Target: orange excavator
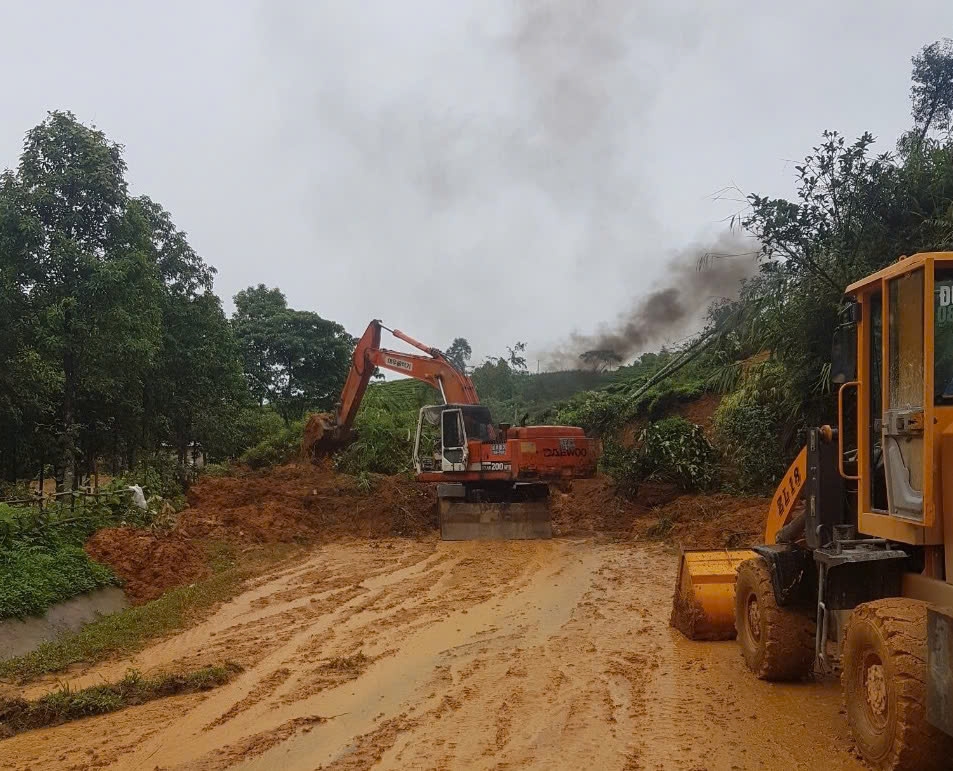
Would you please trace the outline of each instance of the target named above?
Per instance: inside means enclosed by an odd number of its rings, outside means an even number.
[[[304,450],[314,456],[328,454],[353,441],[353,423],[376,367],[386,369],[428,383],[441,395],[442,404],[422,407],[419,414],[412,460],[419,481],[436,483],[441,535],[444,540],[551,538],[552,526],[548,501],[550,484],[567,485],[575,478],[594,476],[602,442],[586,437],[582,428],[563,426],[513,426],[507,423],[493,424],[488,407],[482,406],[470,377],[458,370],[443,352],[373,319],[355,347],[350,371],[334,413],[312,415],[306,428]],[[382,329],[425,354],[409,354],[380,348]]]

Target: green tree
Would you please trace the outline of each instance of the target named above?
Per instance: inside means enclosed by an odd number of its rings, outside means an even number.
[[[507,346],[508,356],[507,362],[511,368],[519,373],[527,370],[527,361],[525,357],[526,346],[525,342],[518,341],[511,347]]]
[[[472,355],[472,349],[466,338],[460,337],[456,337],[444,353],[456,369],[462,373],[466,373],[468,365]]]
[[[270,346],[273,337],[272,320],[288,308],[285,296],[278,288],[269,288],[262,284],[238,292],[234,298],[236,310],[231,320],[241,349],[244,371],[249,390],[259,405],[263,405],[274,385],[276,375],[274,371]]]
[[[836,132],[827,131],[802,164],[796,165],[795,199],[789,200],[752,195],[743,224],[762,244],[762,272],[746,284],[738,301],[714,309],[725,330],[712,354],[726,357],[721,372],[736,371],[723,382],[736,384],[745,359],[769,351],[772,363],[781,365],[781,375],[769,381],[786,383],[767,398],[758,391],[767,387],[765,379],[749,382],[746,398],[737,403],[736,425],[748,425],[760,418],[748,409],[784,418],[781,425],[767,432],[785,446],[782,461],[793,453],[800,428],[834,418],[829,382],[831,333],[839,322],[838,311],[846,285],[886,266],[904,254],[953,248],[953,138],[922,140],[949,127],[953,51],[946,41],[926,47],[913,62],[913,129],[899,144],[899,155],[872,153],[873,137],[867,132],[851,143]]]
[[[132,431],[131,424],[140,416],[144,382],[159,344],[158,279],[127,216],[127,196],[121,147],[109,141],[101,131],[82,125],[68,112],[52,112],[44,122],[28,132],[16,176],[18,216],[31,235],[26,254],[32,276],[30,300],[42,346],[55,359],[62,385],[55,416],[62,465],[69,476],[84,449],[88,461],[94,458],[103,429]]]
[[[23,470],[23,457],[32,454],[43,454],[37,426],[52,423],[58,386],[57,371],[48,357],[44,357],[38,334],[37,320],[30,301],[30,289],[37,277],[29,258],[31,250],[35,248],[36,229],[22,216],[20,201],[21,190],[14,174],[7,172],[0,176],[0,329],[4,330],[0,338],[0,472],[6,481],[14,482]]]
[[[334,406],[350,367],[350,358],[355,342],[339,324],[322,318],[316,313],[288,308],[283,294],[278,290],[259,285],[240,292],[235,298],[236,312],[233,322],[250,388],[259,402],[272,404],[287,422],[300,417],[308,410],[328,410]]]
[[[160,413],[166,428],[167,441],[175,448],[180,467],[183,471],[188,447],[194,442],[210,447],[225,443],[221,435],[229,432],[229,424],[240,410],[246,397],[237,346],[218,297],[208,291],[169,304],[164,317],[164,343],[156,373],[157,396],[160,400]]]
[[[947,38],[926,46],[912,60],[913,65],[911,97],[914,124],[915,146],[919,149],[931,131],[948,132],[953,128],[951,121],[953,114],[953,41]]]
[[[271,399],[279,413],[288,421],[300,417],[308,410],[330,410],[337,400],[351,364],[351,356],[355,343],[340,324],[323,319],[316,312],[288,310],[277,315],[272,352],[277,374]]]
[[[127,193],[122,148],[93,127],[83,125],[69,112],[51,112],[44,122],[28,132],[18,169],[0,175],[0,319],[5,333],[0,340],[0,461],[5,477],[32,476],[40,463],[55,463],[69,484],[72,472],[92,469],[98,457],[111,456],[118,465],[132,465],[140,451],[153,451],[166,443],[180,450],[193,441],[225,444],[216,434],[231,426],[246,397],[236,343],[211,284],[214,270],[203,262],[163,208],[147,197],[131,199]]]
[[[482,401],[492,400],[503,401],[511,399],[514,394],[514,377],[512,369],[506,359],[501,357],[496,359],[488,359],[471,373],[471,378]]]
[[[236,416],[248,398],[243,379],[238,347],[218,297],[212,291],[213,268],[207,265],[191,247],[185,233],[176,228],[168,212],[149,198],[141,197],[130,202],[129,216],[144,237],[143,248],[147,250],[156,269],[162,288],[160,300],[162,339],[148,383],[145,406],[147,414],[144,429],[150,433],[146,445],[167,444],[176,450],[180,472],[184,480],[187,448],[193,443],[214,447],[228,444],[223,435],[229,433]]]

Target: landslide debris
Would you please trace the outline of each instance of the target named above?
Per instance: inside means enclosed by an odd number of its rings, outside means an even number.
[[[87,541],[84,548],[93,560],[109,566],[116,575],[123,580],[125,593],[134,604],[140,604],[157,598],[168,589],[200,580],[208,575],[205,553],[201,546],[174,531],[166,534],[129,527],[101,529]]]
[[[162,531],[125,527],[100,530],[86,542],[85,549],[92,559],[111,568],[124,582],[125,590],[135,605],[157,598],[169,589],[201,580],[210,574],[206,544],[223,541],[241,546],[281,543],[304,543],[347,537],[366,538],[419,537],[435,533],[437,525],[435,497],[431,488],[402,477],[376,477],[363,480],[334,473],[327,463],[319,465],[303,462],[261,471],[245,471],[231,477],[204,478],[188,491],[189,507],[180,513],[172,530]]]
[[[762,537],[770,499],[758,497],[740,497],[724,493],[702,494],[683,494],[673,484],[643,484],[634,500],[617,494],[610,480],[604,477],[590,479],[575,481],[569,493],[554,493],[552,500],[554,532],[562,536],[607,534],[621,539],[664,539],[681,548],[731,548],[758,543]]]
[[[262,543],[347,537],[374,538],[397,536],[422,536],[435,532],[437,525],[435,496],[431,486],[400,477],[374,477],[364,480],[335,473],[328,464],[293,463],[262,472],[248,472],[235,476],[201,480],[189,490],[188,500],[190,505],[180,516],[176,530],[188,537],[251,541]]]

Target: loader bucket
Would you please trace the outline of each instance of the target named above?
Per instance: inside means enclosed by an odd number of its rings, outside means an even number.
[[[730,640],[736,636],[734,605],[736,573],[740,563],[757,555],[749,550],[684,550],[681,557],[673,602],[671,625],[693,640]]]
[[[502,540],[547,539],[552,537],[552,524],[550,510],[546,500],[508,503],[485,503],[467,502],[450,498],[440,498],[438,502],[441,538],[445,540]]]

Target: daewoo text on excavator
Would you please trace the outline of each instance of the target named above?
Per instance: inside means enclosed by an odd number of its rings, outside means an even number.
[[[436,483],[441,534],[444,540],[551,538],[552,524],[548,501],[550,484],[566,485],[576,478],[594,475],[601,449],[599,440],[586,437],[582,428],[562,426],[514,426],[504,423],[494,425],[487,407],[481,406],[473,383],[465,373],[459,371],[439,349],[430,347],[397,330],[389,330],[378,319],[370,322],[353,353],[352,365],[334,414],[313,414],[305,430],[304,451],[321,456],[344,446],[353,439],[353,422],[376,367],[382,368],[426,382],[440,394],[443,404],[423,407],[419,414],[412,460],[419,481]],[[408,354],[380,348],[383,329],[426,354]]]
[[[747,667],[764,680],[790,680],[840,671],[848,723],[860,754],[873,768],[906,771],[953,768],[953,252],[913,254],[847,287],[846,320],[834,333],[831,380],[838,384],[838,427],[823,426],[809,430],[807,442],[778,487],[768,513],[764,544],[748,550],[684,552],[679,570],[672,623],[693,639],[738,639]]]

